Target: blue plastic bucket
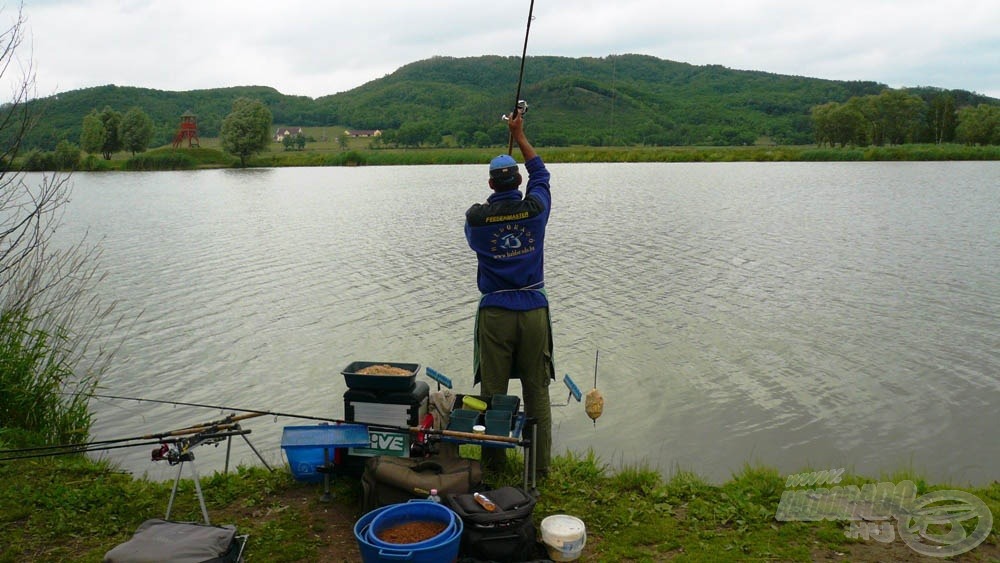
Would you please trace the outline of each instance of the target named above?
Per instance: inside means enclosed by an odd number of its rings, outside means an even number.
[[[375,519],[389,510],[401,505],[396,504],[378,508],[364,515],[355,523],[354,533],[363,563],[382,563],[400,561],[411,561],[417,563],[442,563],[453,562],[457,560],[463,531],[463,525],[460,518],[455,517],[455,526],[450,533],[444,533],[434,537],[434,545],[414,548],[406,547],[389,548],[373,544],[370,539],[370,528]]]
[[[373,544],[384,548],[397,549],[410,549],[426,547],[440,543],[442,538],[447,538],[452,535],[459,519],[453,511],[443,505],[425,499],[421,499],[402,504],[391,505],[389,509],[381,513],[374,518],[369,528],[367,539]],[[383,532],[396,526],[411,522],[431,522],[443,525],[444,529],[434,536],[422,541],[409,543],[395,543],[384,541],[379,537]]]

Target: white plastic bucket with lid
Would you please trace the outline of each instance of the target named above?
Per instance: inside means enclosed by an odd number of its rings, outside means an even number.
[[[549,516],[543,519],[540,526],[543,544],[545,544],[550,558],[555,561],[573,561],[580,557],[586,542],[586,530],[584,522],[578,518],[568,515],[559,514]]]

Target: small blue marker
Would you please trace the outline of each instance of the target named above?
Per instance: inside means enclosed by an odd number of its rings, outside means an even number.
[[[564,384],[566,385],[570,392],[573,397],[579,402],[581,401],[582,394],[580,390],[575,383],[568,374],[565,374],[563,380]]]
[[[452,389],[453,385],[451,379],[430,367],[425,368],[426,375],[441,385],[444,385],[447,389]]]

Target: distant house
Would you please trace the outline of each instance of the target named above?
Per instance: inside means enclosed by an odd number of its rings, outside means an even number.
[[[348,136],[357,138],[358,137],[378,137],[382,135],[381,130],[346,130],[345,132]]]
[[[274,136],[274,141],[278,142],[282,142],[285,137],[293,136],[300,136],[304,134],[302,127],[283,127],[277,129]]]

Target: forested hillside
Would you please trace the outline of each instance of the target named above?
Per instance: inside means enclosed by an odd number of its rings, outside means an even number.
[[[740,145],[766,141],[782,144],[807,144],[815,141],[811,113],[813,106],[881,93],[887,86],[873,82],[828,80],[731,69],[715,65],[700,66],[637,55],[619,55],[599,58],[528,57],[521,97],[528,100],[532,137],[540,145]],[[201,137],[215,137],[234,100],[242,96],[260,100],[271,110],[275,125],[344,127],[356,129],[378,129],[392,133],[386,137],[403,146],[437,144],[443,137],[460,146],[506,142],[506,128],[499,116],[513,107],[520,61],[517,57],[486,56],[467,58],[436,57],[406,65],[389,75],[346,92],[315,99],[285,95],[271,87],[253,86],[178,92],[110,85],[67,92],[31,102],[40,119],[37,126],[25,140],[25,148],[52,150],[61,139],[79,144],[82,120],[89,112],[109,107],[121,113],[138,106],[154,120],[155,130],[152,146],[167,144],[173,138],[182,112],[195,112]],[[959,107],[999,101],[962,90],[947,91],[928,87],[906,90],[929,101],[945,92]]]

